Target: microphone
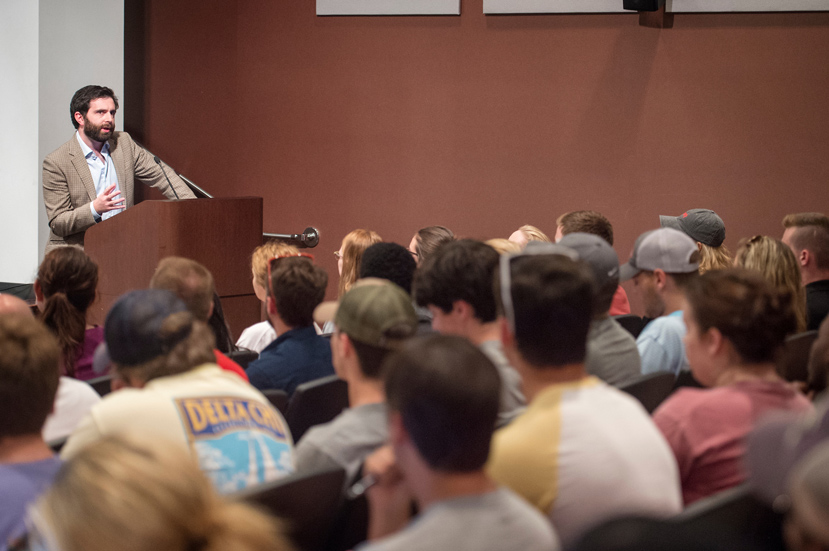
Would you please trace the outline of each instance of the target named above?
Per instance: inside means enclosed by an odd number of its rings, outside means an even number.
[[[179,196],[178,196],[176,191],[165,171],[162,163],[158,155],[153,157],[155,163],[160,167],[168,183],[168,187],[172,190],[176,198],[176,200],[180,200]]]
[[[312,248],[317,246],[319,242],[319,233],[317,229],[312,227],[308,227],[300,234],[287,234],[265,233],[262,235],[266,238],[283,240],[296,242],[301,247],[308,248]]]

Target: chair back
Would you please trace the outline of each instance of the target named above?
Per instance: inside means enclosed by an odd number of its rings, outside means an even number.
[[[738,535],[762,550],[767,551],[784,551],[785,547],[783,542],[782,529],[783,516],[753,496],[749,490],[748,483],[693,503],[673,519],[675,522],[701,530],[727,530]]]
[[[674,390],[684,387],[695,388],[705,388],[702,384],[697,381],[692,372],[687,370],[681,370],[677,376],[675,381]]]
[[[633,314],[627,314],[623,315],[611,316],[616,321],[625,329],[630,332],[635,340],[641,332],[645,325],[643,318]]]
[[[287,392],[281,389],[269,389],[261,391],[263,394],[269,401],[280,413],[284,417],[286,417],[288,405],[288,396]]]
[[[57,438],[46,443],[55,454],[59,454],[61,450],[67,441],[70,436],[63,436],[65,437]]]
[[[259,353],[246,349],[240,348],[229,353],[228,357],[235,362],[244,369],[246,370],[250,362],[255,360],[259,358]]]
[[[809,356],[813,344],[817,337],[818,331],[812,330],[793,335],[787,338],[785,342],[783,352],[777,365],[778,373],[781,377],[788,381],[809,381],[808,366]]]
[[[111,383],[113,376],[112,374],[102,376],[86,381],[102,398],[111,392]]]
[[[298,385],[291,398],[288,405],[286,418],[295,442],[299,441],[302,436],[310,427],[330,421],[348,407],[348,396],[347,383],[335,375],[332,375]]]
[[[315,551],[324,548],[327,541],[341,503],[345,472],[341,467],[314,472],[293,474],[279,480],[244,490],[232,496],[260,506],[286,523],[289,535],[299,551]]]
[[[673,391],[676,379],[675,375],[670,372],[660,372],[651,374],[644,375],[624,385],[619,387],[619,389],[629,394],[638,400],[644,407],[648,413],[652,413],[669,395]]]

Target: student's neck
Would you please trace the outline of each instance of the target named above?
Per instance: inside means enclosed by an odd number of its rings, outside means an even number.
[[[477,346],[479,346],[485,342],[500,339],[500,327],[498,321],[496,321],[481,323],[473,323],[468,326],[466,336],[471,342]]]
[[[272,316],[270,319],[271,323],[274,328],[275,332],[280,336],[289,331],[295,328],[284,323],[279,316]]]
[[[9,464],[34,462],[50,458],[55,455],[45,442],[40,434],[32,434],[28,435],[14,436],[0,439],[0,464]]]
[[[804,286],[815,282],[820,281],[829,280],[829,271],[822,271],[802,270],[802,281]]]
[[[716,379],[714,386],[719,387],[746,381],[760,381],[777,382],[782,380],[777,373],[775,364],[772,361],[767,363],[745,364],[732,364],[725,368]]]
[[[673,291],[666,293],[663,297],[663,301],[665,305],[663,316],[667,316],[668,315],[685,308],[685,298],[681,291]]]
[[[465,473],[452,473],[438,472],[424,466],[421,475],[412,478],[410,483],[412,491],[421,511],[425,511],[434,504],[447,500],[455,498],[485,494],[497,489],[496,484],[481,470]]]
[[[385,402],[385,395],[382,381],[362,378],[360,381],[348,381],[348,394],[350,407],[357,407],[365,405]]]
[[[583,363],[575,363],[561,366],[552,366],[539,368],[525,364],[521,370],[522,378],[522,389],[529,404],[538,394],[550,386],[575,382],[579,381],[588,376]]]

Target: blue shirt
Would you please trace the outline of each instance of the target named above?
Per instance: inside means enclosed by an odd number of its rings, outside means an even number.
[[[647,374],[666,371],[673,372],[676,376],[681,371],[690,369],[686,356],[683,340],[687,330],[683,320],[683,312],[679,310],[670,314],[654,319],[643,330],[636,341],[637,346],[641,358],[642,374]]]
[[[252,385],[260,390],[273,389],[282,389],[291,395],[299,384],[335,374],[331,360],[330,342],[316,334],[314,326],[287,331],[262,350],[259,359],[250,363],[246,372]]]
[[[35,501],[38,496],[50,486],[54,477],[61,465],[60,458],[52,457],[43,460],[26,463],[0,464],[0,550],[5,550],[8,542],[22,536],[25,532],[25,516],[27,506]]]
[[[108,142],[103,145],[101,152],[101,159],[82,139],[77,131],[76,136],[88,165],[96,191],[96,195],[100,195],[109,187],[114,184],[119,191],[117,175],[112,159],[109,153],[110,147]],[[107,219],[125,209],[122,208],[107,212],[102,215],[96,212],[92,203],[90,201],[90,209],[97,222]]]

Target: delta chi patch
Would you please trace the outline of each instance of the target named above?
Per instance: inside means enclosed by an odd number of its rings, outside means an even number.
[[[293,472],[292,449],[284,421],[270,405],[259,401],[236,397],[195,397],[175,400],[191,445],[195,451],[202,470],[209,476],[220,493],[229,493],[279,478]]]

